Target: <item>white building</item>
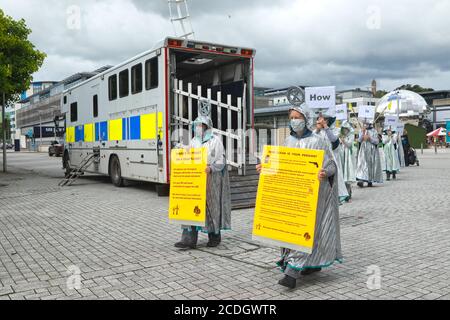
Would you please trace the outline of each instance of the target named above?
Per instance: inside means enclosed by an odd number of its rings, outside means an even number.
[[[359,88],[354,89],[346,90],[336,92],[337,96],[342,102],[340,103],[346,103],[351,105],[355,112],[358,112],[358,106],[363,105],[370,105],[375,106],[380,99],[378,98],[374,98],[372,91],[366,90],[362,90]]]

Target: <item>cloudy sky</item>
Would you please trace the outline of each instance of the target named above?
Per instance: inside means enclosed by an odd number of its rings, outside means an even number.
[[[188,0],[195,39],[256,48],[255,69],[255,84],[259,86],[280,87],[296,84],[309,85],[334,85],[339,89],[370,86],[371,80],[376,78],[379,88],[389,90],[407,82],[437,89],[450,89],[450,0],[291,0]],[[152,47],[158,41],[174,33],[169,17],[167,0],[0,0],[0,7],[9,15],[15,18],[24,18],[33,31],[31,39],[38,49],[46,52],[48,56],[40,71],[34,76],[35,80],[58,80],[80,71],[90,71],[107,64],[114,65]],[[81,19],[76,19],[78,9]]]

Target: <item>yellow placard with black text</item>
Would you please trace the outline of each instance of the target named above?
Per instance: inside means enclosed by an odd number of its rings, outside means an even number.
[[[206,191],[207,175],[205,171],[207,164],[207,152],[206,148],[193,148],[189,149],[172,149],[171,154],[170,192],[169,209],[169,219],[171,223],[186,225],[205,226],[206,216]]]
[[[323,163],[324,150],[316,150],[293,148],[278,146],[265,146],[262,159],[262,168],[258,186],[253,229],[253,239],[267,243],[311,254],[314,242],[316,216],[320,183],[318,175]]]

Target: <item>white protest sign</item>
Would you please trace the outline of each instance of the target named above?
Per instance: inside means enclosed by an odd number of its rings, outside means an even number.
[[[373,120],[375,116],[375,106],[369,105],[360,105],[358,108],[358,117],[359,119],[368,120]]]
[[[347,112],[347,104],[343,104],[339,105],[336,105],[336,119],[339,120],[344,121],[348,119]]]
[[[390,128],[396,130],[398,125],[398,117],[394,115],[386,115],[384,125],[386,129]]]
[[[336,95],[334,86],[330,87],[307,87],[305,90],[305,101],[308,107],[314,109],[330,109],[332,106],[334,109],[335,105]]]

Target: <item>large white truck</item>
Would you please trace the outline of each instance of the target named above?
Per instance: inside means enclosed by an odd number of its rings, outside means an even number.
[[[170,182],[170,152],[172,147],[189,139],[192,121],[197,117],[199,105],[206,102],[211,105],[211,114],[215,133],[222,136],[230,168],[236,168],[242,174],[245,169],[245,160],[249,142],[247,130],[253,128],[253,62],[255,50],[251,49],[172,37],[166,39],[152,49],[124,62],[64,91],[61,100],[61,108],[66,120],[65,143],[63,166],[67,173],[76,170],[110,176],[115,186],[123,186],[126,180],[156,182],[158,193],[165,193]]]

